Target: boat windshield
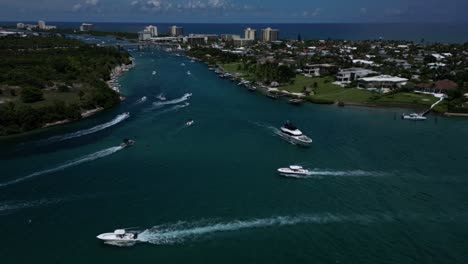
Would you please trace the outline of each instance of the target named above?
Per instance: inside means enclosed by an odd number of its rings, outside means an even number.
[[[297,127],[293,125],[293,124],[288,121],[284,126],[286,129],[291,130],[297,130]]]

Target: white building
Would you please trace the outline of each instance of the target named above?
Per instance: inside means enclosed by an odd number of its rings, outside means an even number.
[[[361,78],[365,77],[372,74],[376,74],[376,72],[371,70],[360,68],[350,68],[348,69],[342,69],[342,70],[338,72],[336,79],[337,79],[337,82],[344,83],[349,83],[358,79]]]
[[[158,30],[156,26],[154,26],[150,25],[146,27],[144,31],[149,32],[151,35],[151,37],[157,37],[158,35]]]
[[[175,37],[182,36],[184,34],[183,31],[183,27],[179,27],[174,25],[174,26],[169,27],[169,32],[171,36]]]
[[[399,88],[407,84],[408,80],[409,79],[397,77],[385,75],[380,75],[380,76],[360,78],[358,81],[358,88],[360,88],[372,91],[376,91],[382,93],[386,93]]]
[[[250,28],[245,29],[244,34],[244,38],[247,40],[255,40],[256,36],[256,30],[249,27]]]
[[[80,31],[92,31],[94,29],[94,25],[92,24],[86,23],[82,23],[80,27]]]
[[[46,25],[45,21],[40,20],[39,19],[38,24],[39,29],[46,29]]]
[[[25,28],[25,24],[23,23],[17,23],[17,29],[24,29]]]
[[[263,29],[262,30],[262,39],[264,42],[268,42],[277,41],[279,37],[279,30],[268,27],[269,28]]]
[[[151,38],[151,33],[146,31],[140,31],[142,32],[138,32],[139,38],[140,41],[144,41],[152,39]]]

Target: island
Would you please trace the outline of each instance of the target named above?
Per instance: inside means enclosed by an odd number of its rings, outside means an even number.
[[[110,108],[120,103],[122,99],[116,88],[112,89],[111,78],[115,78],[122,72],[128,69],[133,63],[129,53],[116,47],[101,47],[85,43],[81,41],[67,38],[54,34],[47,35],[31,35],[23,36],[13,35],[0,38],[0,102],[0,136],[24,133],[36,129],[65,123],[81,119],[89,116],[104,109]]]

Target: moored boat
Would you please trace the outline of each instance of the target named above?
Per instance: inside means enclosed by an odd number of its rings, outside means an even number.
[[[426,117],[420,114],[414,113],[410,113],[412,114],[402,114],[401,118],[404,120],[421,121],[423,121],[427,119]]]
[[[301,99],[290,99],[288,102],[291,104],[295,105],[299,105],[303,103],[303,100]]]

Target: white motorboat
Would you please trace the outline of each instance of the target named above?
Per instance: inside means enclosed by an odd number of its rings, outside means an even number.
[[[310,171],[306,169],[305,169],[301,166],[296,165],[292,165],[287,168],[280,168],[277,170],[280,174],[284,176],[291,177],[306,176],[310,175]]]
[[[191,119],[186,122],[186,126],[192,126],[194,124],[194,120]]]
[[[154,71],[153,70],[152,75],[156,75],[156,73],[158,72]]]
[[[401,118],[404,120],[421,121],[423,121],[427,119],[426,117],[420,114],[414,113],[410,113],[412,114],[402,114]]]
[[[135,243],[139,241],[138,238],[138,233],[136,232],[128,232],[124,229],[118,229],[111,233],[104,233],[97,236],[97,239],[101,240],[105,242],[118,243]]]
[[[303,146],[308,146],[312,143],[312,139],[305,135],[296,127],[288,121],[285,125],[280,128],[280,135],[291,143],[296,144]]]
[[[191,75],[191,72],[189,71],[187,71],[187,75]]]
[[[181,63],[182,68],[183,67],[187,65],[185,63]]]

